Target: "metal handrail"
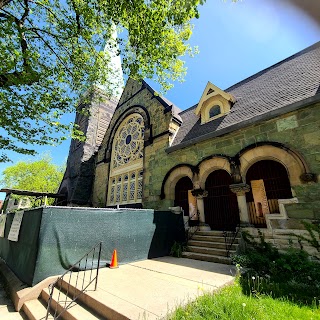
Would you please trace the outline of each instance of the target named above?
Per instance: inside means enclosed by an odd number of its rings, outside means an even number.
[[[62,314],[67,310],[90,285],[94,282],[94,289],[96,292],[100,263],[102,244],[102,242],[100,242],[74,264],[61,276],[53,283],[49,285],[49,292],[50,294],[47,305],[47,311],[46,315],[45,320],[47,320],[51,312],[53,319],[59,319]],[[76,272],[77,275],[71,301],[64,300],[60,300],[60,296],[62,288],[63,281],[67,283],[67,289],[64,289],[66,298],[69,296],[69,292],[72,274]],[[86,272],[83,273],[83,276],[81,288],[78,288],[79,271],[90,271],[90,275],[89,279],[88,284],[85,285]],[[52,306],[54,288],[59,288],[59,292],[57,300],[54,309]],[[94,265],[96,250],[98,250],[97,267],[95,268]],[[64,306],[59,306],[62,308],[62,312],[58,312],[58,308],[59,302],[63,302]],[[93,269],[97,269],[96,270],[96,274],[93,278]],[[67,281],[63,279],[69,274],[69,278]],[[84,266],[81,266],[81,262],[85,261]]]
[[[191,239],[194,235],[199,229],[199,225],[197,225],[195,229],[191,234],[188,229],[187,234],[187,241],[191,240]],[[184,227],[185,231],[187,229],[185,228],[188,223],[189,225],[190,219],[191,221],[193,217],[198,216],[198,221],[199,223],[199,218],[200,214],[198,210],[196,210],[198,211],[191,216],[191,218],[189,215],[189,219],[185,222]]]
[[[225,241],[226,253],[227,257],[229,257],[232,246],[233,245],[238,234],[240,229],[240,224],[237,224],[235,231],[225,230],[223,232],[224,239]]]

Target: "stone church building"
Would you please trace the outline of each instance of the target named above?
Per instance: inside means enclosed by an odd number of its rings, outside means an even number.
[[[92,94],[92,102],[78,107],[90,109],[90,116],[77,113],[76,121],[86,134],[87,140],[83,143],[75,141],[71,142],[66,172],[58,192],[66,194],[65,204],[78,206],[151,208],[162,210],[175,206],[181,206],[185,216],[200,220],[201,228],[215,230],[231,230],[239,225],[271,229],[300,229],[300,219],[320,220],[320,42],[224,90],[209,82],[203,91],[198,104],[184,107],[183,111],[165,98],[158,95],[145,81],[139,82],[131,79],[127,81],[120,99],[94,99],[95,95],[103,98],[102,90],[96,89]]]

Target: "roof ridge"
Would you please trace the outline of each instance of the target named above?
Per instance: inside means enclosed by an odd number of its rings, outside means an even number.
[[[142,82],[146,87],[156,98],[158,100],[164,104],[166,108],[170,108],[174,107],[179,109],[180,111],[180,108],[176,106],[173,102],[168,99],[152,88],[146,81],[147,80],[142,79]]]
[[[312,45],[288,57],[264,69],[250,76],[231,86],[224,90],[224,91],[228,92],[258,77],[270,70],[284,63],[297,57],[320,47],[320,40]]]
[[[199,104],[197,102],[196,104],[186,109],[181,111],[179,114],[180,115],[186,112],[192,110],[190,109],[197,108],[195,107]]]

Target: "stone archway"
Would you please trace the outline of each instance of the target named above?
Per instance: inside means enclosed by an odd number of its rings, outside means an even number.
[[[250,220],[251,223],[257,227],[266,227],[265,214],[279,213],[279,208],[278,199],[288,199],[292,198],[292,193],[287,171],[285,167],[280,162],[272,160],[260,160],[262,161],[255,162],[248,170],[246,174],[246,183],[251,186],[251,190],[246,195]]]
[[[286,151],[285,149],[270,145],[263,145],[248,150],[243,153],[240,157],[241,173],[243,180],[245,181],[247,171],[253,164],[259,161],[264,160],[271,160],[279,162],[286,168],[291,186],[300,185],[301,183],[300,176],[307,171],[306,164],[293,152],[288,149]]]
[[[203,161],[199,166],[199,186],[203,189],[205,189],[205,184],[208,177],[213,171],[218,170],[224,170],[228,172],[230,174],[231,172],[230,163],[227,158],[223,157],[215,156],[214,157],[208,160]]]
[[[204,200],[205,222],[210,226],[212,230],[220,230],[224,231],[229,230],[234,230],[240,221],[238,203],[236,194],[230,190],[230,186],[232,183],[232,179],[229,173],[225,170],[220,169],[214,171],[209,174],[206,180],[205,184],[205,188],[208,193],[207,197]]]
[[[177,183],[180,179],[184,177],[188,177],[192,182],[193,180],[193,173],[190,167],[183,165],[172,170],[166,179],[165,182],[163,190],[164,192],[164,199],[175,201],[175,188]]]

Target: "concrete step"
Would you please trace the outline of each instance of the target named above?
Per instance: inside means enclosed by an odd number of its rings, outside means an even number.
[[[204,241],[194,240],[193,239],[188,241],[188,246],[192,246],[205,247],[221,249],[225,249],[226,247],[225,243],[219,242]],[[231,248],[231,250],[236,250],[238,245],[239,244],[233,244]]]
[[[231,259],[227,257],[225,257],[213,255],[201,253],[187,252],[183,252],[182,255],[182,257],[192,259],[205,261],[218,263],[225,264],[231,264]]]
[[[189,240],[193,240],[209,242],[225,243],[225,238],[222,236],[216,236],[200,235],[196,234]],[[240,238],[238,237],[236,237],[234,242],[235,244],[239,243]]]
[[[82,305],[89,306],[90,309],[95,311],[99,319],[125,320],[132,319],[118,312],[116,306],[121,305],[122,308],[130,310],[131,308],[130,304],[123,300],[113,295],[108,295],[107,301],[105,301],[98,291],[90,291],[89,294],[83,293],[85,294],[80,294],[80,292],[75,286],[76,280],[72,278],[70,284],[64,281],[61,282],[62,291],[69,292],[69,296],[78,296],[77,301]]]
[[[191,240],[204,241],[208,242],[212,242],[225,243],[225,241],[224,237],[216,236],[201,235],[196,234],[194,234]]]
[[[223,249],[213,248],[193,246],[188,246],[187,249],[188,252],[200,253],[212,255],[218,256],[225,257],[227,256],[227,252],[225,248]],[[234,249],[233,251],[230,251],[230,253],[235,253]]]
[[[27,301],[23,304],[22,309],[25,314],[29,320],[36,320],[45,319],[47,311],[46,307],[40,300],[36,299],[28,301]],[[53,319],[53,318],[50,314],[48,318],[49,319]]]
[[[62,313],[62,319],[67,320],[80,320],[84,319],[88,320],[107,319],[100,316],[100,317],[94,314],[93,310],[88,310],[88,307],[82,304],[80,304],[78,300],[76,302],[72,302],[72,298],[69,297],[62,292],[57,289],[53,290],[53,294],[51,302],[51,306],[54,311],[51,312],[59,314],[63,311],[63,309],[67,307],[67,310]],[[49,298],[50,294],[48,288],[42,290],[41,295],[42,299],[47,302]]]
[[[223,236],[223,232],[221,231],[212,230],[210,231],[200,231],[200,230],[196,232],[197,235],[208,236],[216,236],[221,237]]]

